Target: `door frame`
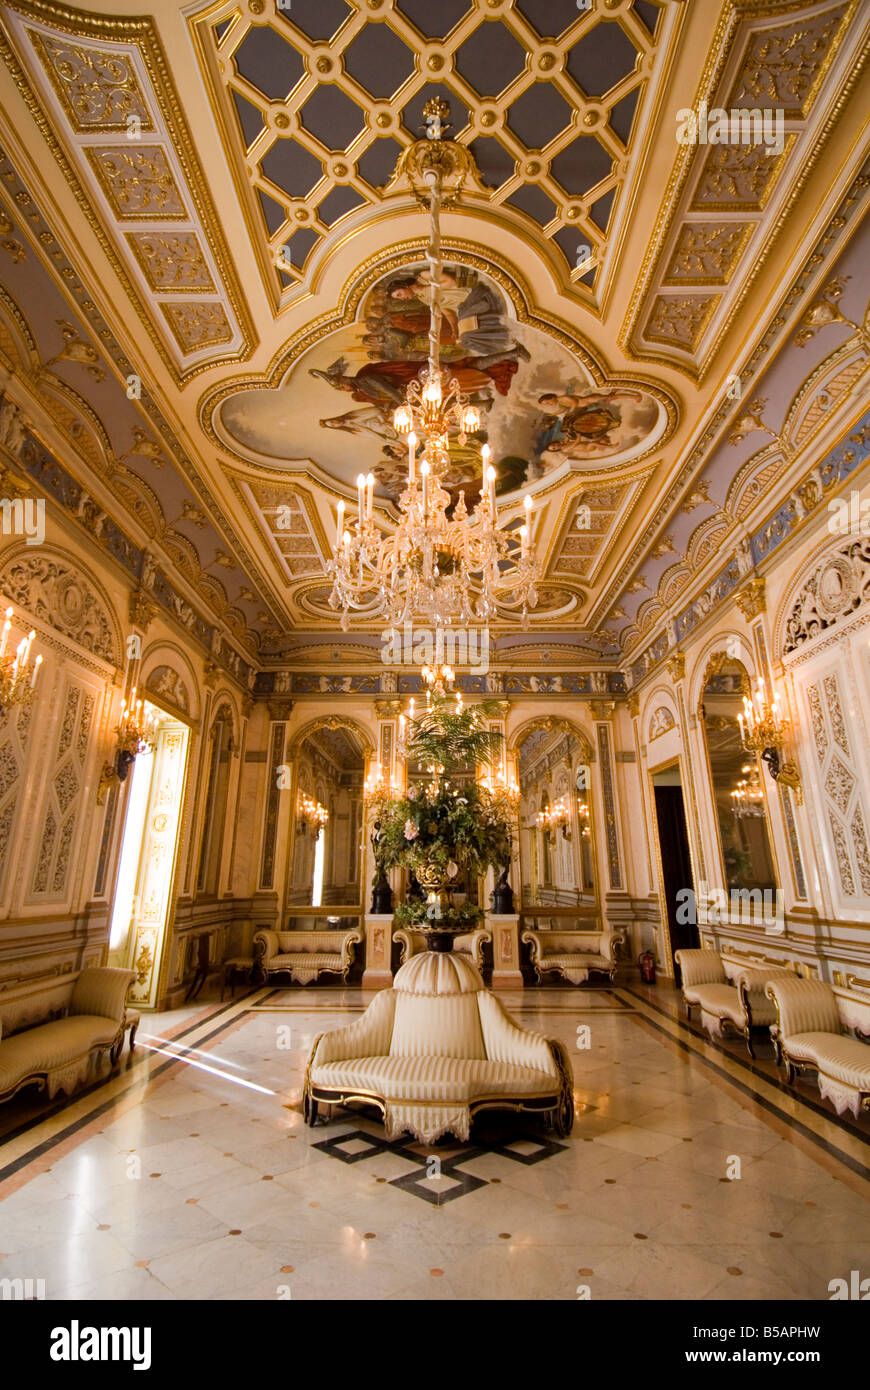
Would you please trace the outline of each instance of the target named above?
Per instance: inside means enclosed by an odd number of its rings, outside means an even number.
[[[684,771],[684,755],[682,751],[676,755],[668,758],[658,765],[647,765],[648,803],[651,809],[653,849],[656,870],[660,917],[667,969],[666,977],[675,980],[676,974],[670,935],[663,866],[659,836],[658,815],[656,805],[654,776],[673,768],[677,769],[680,780],[679,784],[683,797],[684,816],[697,912],[698,880],[696,859],[689,826]]]

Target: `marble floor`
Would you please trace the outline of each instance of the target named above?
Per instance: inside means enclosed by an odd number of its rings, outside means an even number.
[[[870,1124],[838,1121],[806,1081],[789,1092],[763,1058],[754,1066],[740,1046],[716,1047],[679,1017],[672,992],[618,986],[613,989],[532,989],[500,996],[522,1025],[563,1038],[573,1057],[577,1117],[572,1136],[560,1142],[521,1118],[490,1118],[474,1127],[471,1145],[386,1144],[375,1120],[343,1110],[313,1131],[304,1127],[299,1107],[305,1057],[315,1034],[361,1013],[371,996],[352,989],[269,989],[142,1019],[137,1048],[108,1079],[69,1101],[51,1105],[21,1097],[0,1110],[0,1278],[42,1279],[47,1299],[633,1299],[826,1300],[831,1279],[870,1273]]]

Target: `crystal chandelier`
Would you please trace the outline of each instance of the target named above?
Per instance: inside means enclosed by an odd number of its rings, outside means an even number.
[[[742,776],[730,793],[732,804],[732,811],[735,818],[739,819],[764,817],[763,790],[758,779],[757,768],[750,764],[744,764],[741,769]]]
[[[763,678],[759,677],[754,698],[743,697],[744,714],[738,716],[742,743],[745,750],[759,757],[767,764],[771,777],[794,791],[797,801],[801,801],[800,776],[796,765],[786,757],[786,747],[791,735],[791,722],[780,713],[778,694],[774,693],[772,700],[767,697]]]
[[[453,433],[461,447],[480,429],[480,413],[440,361],[442,310],[441,205],[456,199],[471,161],[467,150],[441,135],[448,109],[438,98],[424,108],[429,135],[409,148],[400,164],[419,200],[429,208],[430,236],[427,254],[430,283],[430,321],[427,365],[410,385],[394,414],[393,427],[408,443],[408,478],[398,501],[399,521],[392,533],[383,534],[373,520],[374,475],[359,475],[356,519],[345,518],[346,504],[339,500],[335,545],[328,571],[334,580],[329,604],[341,613],[341,628],[346,631],[353,611],[382,619],[393,628],[414,620],[439,629],[455,624],[474,626],[488,623],[499,607],[520,614],[524,625],[537,601],[538,570],[531,548],[531,496],[524,498],[524,522],[514,531],[498,526],[496,506],[496,473],[487,443],[481,447],[481,498],[470,515],[461,491],[450,516],[451,496],[443,484]]]

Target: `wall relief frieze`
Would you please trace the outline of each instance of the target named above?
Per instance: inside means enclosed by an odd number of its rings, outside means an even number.
[[[865,603],[870,595],[870,538],[855,538],[825,558],[808,579],[794,602],[785,625],[783,650],[786,655],[851,614]]]
[[[117,623],[104,601],[86,579],[69,564],[49,554],[18,553],[0,567],[0,590],[10,600],[74,641],[80,646],[114,666],[121,665],[121,646]]]

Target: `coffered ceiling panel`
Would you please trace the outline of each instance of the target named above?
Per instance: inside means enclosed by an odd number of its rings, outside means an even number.
[[[483,215],[500,218],[547,246],[566,284],[575,283],[593,303],[604,293],[609,246],[626,211],[625,182],[647,132],[655,84],[665,68],[680,9],[644,0],[620,0],[602,7],[579,6],[572,0],[490,0],[486,3],[361,0],[353,4],[292,0],[292,5],[214,5],[192,25],[267,284],[276,305],[293,302],[293,288],[307,280],[313,259],[339,224],[351,226],[402,199],[403,190],[393,177],[398,157],[421,134],[423,104],[437,94],[450,103],[453,136],[472,150],[480,175],[466,201]]]
[[[115,24],[90,21],[86,38],[75,34],[75,15],[59,6],[36,3],[7,15],[28,96],[46,116],[59,156],[68,160],[79,197],[148,330],[178,382],[215,360],[243,361],[253,344],[252,324],[211,197],[205,187],[153,22],[146,19]]]
[[[630,312],[627,340],[635,356],[674,363],[694,378],[703,378],[728,326],[773,245],[775,224],[810,171],[823,146],[820,134],[857,71],[856,57],[866,42],[867,5],[860,23],[860,0],[832,0],[828,3],[772,7],[726,6],[720,26],[721,45],[712,54],[695,105],[674,113],[675,148],[680,152],[666,201],[673,211],[647,256],[645,274]]]

